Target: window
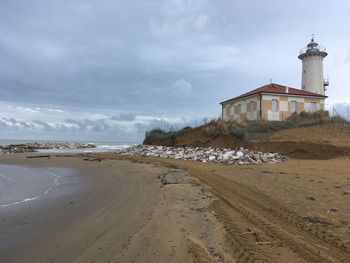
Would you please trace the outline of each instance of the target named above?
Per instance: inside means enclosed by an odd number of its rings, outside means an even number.
[[[233,106],[228,106],[227,111],[227,115],[231,115],[234,114],[234,110]]]
[[[311,112],[315,112],[316,110],[316,102],[311,102],[310,110]]]
[[[250,101],[248,105],[248,112],[253,112],[254,110],[254,101]]]
[[[297,112],[297,102],[295,101],[291,101],[291,111],[292,113]]]
[[[278,100],[276,99],[272,99],[272,112],[277,112],[278,110]]]
[[[239,104],[235,106],[234,111],[235,114],[240,114],[242,112],[241,107],[243,105]]]

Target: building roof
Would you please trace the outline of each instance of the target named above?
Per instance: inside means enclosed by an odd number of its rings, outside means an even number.
[[[281,85],[279,84],[271,83],[258,88],[238,96],[228,100],[221,102],[220,104],[227,102],[244,98],[252,95],[264,93],[277,94],[281,94],[298,96],[305,97],[314,97],[327,98],[327,96],[302,90],[293,88],[286,86]]]

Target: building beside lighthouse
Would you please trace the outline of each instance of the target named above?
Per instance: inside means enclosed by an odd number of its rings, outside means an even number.
[[[255,89],[220,103],[222,107],[222,118],[225,120],[234,120],[238,121],[247,120],[251,121],[256,120],[281,121],[291,116],[294,112],[299,113],[303,111],[308,112],[314,112],[320,110],[324,110],[326,97],[325,92],[329,82],[324,80],[323,73],[323,60],[327,55],[325,48],[318,45],[313,37],[307,47],[301,50],[298,57],[302,62],[302,74],[301,89],[293,88],[286,85],[271,83]]]

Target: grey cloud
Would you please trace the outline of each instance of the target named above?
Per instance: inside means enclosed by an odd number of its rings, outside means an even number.
[[[171,88],[176,92],[180,93],[181,95],[188,96],[192,95],[193,91],[193,88],[191,84],[187,81],[183,79],[179,79],[172,83]]]
[[[40,126],[47,131],[51,131],[53,127],[52,127],[47,123],[43,121],[39,120],[34,120],[31,122]]]
[[[189,121],[183,120],[185,119],[175,122],[170,122],[163,119],[154,119],[149,122],[145,123],[141,123],[139,122],[135,123],[135,127],[136,127],[138,132],[141,133],[152,130],[152,129],[159,128],[167,131],[180,129],[186,126],[191,126],[196,122],[194,121]]]
[[[105,123],[103,119],[101,120],[94,121],[86,119],[82,120],[80,120],[66,119],[65,122],[69,124],[74,124],[77,130],[82,131],[86,131],[101,132],[106,131],[111,129],[115,129],[118,127],[115,125],[111,126]]]
[[[127,127],[122,126],[117,123],[108,123],[106,119],[91,120],[85,119],[80,120],[76,119],[66,119],[62,122],[49,123],[42,120],[34,120],[26,122],[12,118],[0,118],[0,128],[3,130],[26,129],[29,130],[44,130],[48,132],[58,131],[65,132],[119,132],[124,131],[126,132],[130,129],[135,129],[135,133],[143,133],[148,130],[155,128],[159,128],[167,130],[172,129],[178,129],[184,127],[184,126],[193,124],[194,122],[190,122],[185,120],[173,121],[167,121],[163,119],[156,119],[158,118],[149,119],[132,123]]]
[[[112,120],[119,121],[134,121],[136,116],[135,114],[129,113],[121,113],[117,115],[111,117]]]
[[[238,73],[242,77],[253,72],[240,72],[239,60],[244,59],[244,46],[249,38],[254,37],[264,25],[268,28],[283,14],[274,12],[272,8],[259,3],[255,5],[225,1],[219,4],[208,1],[130,1],[126,2],[108,1],[97,3],[90,1],[77,1],[69,2],[36,0],[19,4],[12,1],[3,1],[0,5],[0,53],[2,57],[0,68],[4,69],[0,83],[2,99],[6,100],[86,106],[107,107],[114,107],[121,110],[130,109],[155,113],[160,109],[164,112],[180,112],[191,109],[192,105],[212,104],[207,112],[211,112],[218,106],[219,96],[213,89],[236,86]],[[173,79],[184,79],[194,87],[198,87],[196,95],[201,96],[201,102],[193,101],[190,96],[172,105],[173,93],[166,92]],[[252,15],[259,19],[264,13],[261,9],[275,14],[259,20],[259,24],[251,20]],[[256,27],[252,34],[246,34],[241,31]],[[225,79],[227,84],[223,84],[220,79]]]
[[[345,54],[338,46],[346,48],[350,38],[340,32],[350,31],[347,11],[350,7],[350,2],[345,0],[322,6],[315,0],[308,1],[298,0],[291,2],[270,0],[264,1],[233,1],[187,0],[117,1],[109,0],[96,2],[84,0],[69,1],[51,0],[14,1],[6,0],[0,2],[0,100],[12,103],[30,103],[42,109],[46,105],[56,105],[47,111],[56,114],[41,119],[36,117],[28,118],[21,122],[8,120],[0,122],[3,127],[7,125],[19,129],[31,129],[31,125],[45,130],[73,132],[86,131],[104,134],[122,129],[115,122],[136,122],[135,115],[146,115],[162,117],[185,117],[189,119],[221,115],[219,102],[264,84],[271,78],[276,82],[296,87],[300,85],[301,66],[297,58],[299,49],[305,46],[311,33],[315,33],[318,41],[329,49],[325,70],[329,69],[335,87],[329,90],[330,98],[350,93],[345,87],[348,82],[344,76],[349,70]],[[93,108],[95,112],[113,110],[112,118],[105,120],[81,120],[70,116],[67,108],[79,108],[83,113]],[[156,121],[152,124],[139,122],[137,131],[164,124]],[[31,118],[45,123],[29,122]],[[331,57],[337,57],[338,65]],[[126,112],[119,115],[114,112]],[[19,120],[24,116],[15,116]],[[324,20],[331,15],[332,19]],[[57,118],[63,119],[58,123]]]
[[[34,127],[33,123],[29,122],[21,121],[19,121],[13,118],[0,118],[0,127],[4,128],[5,129],[15,129],[13,130],[28,129],[28,128],[30,129],[34,128]]]
[[[54,131],[71,132],[98,132],[112,130],[112,131],[117,131],[121,129],[116,125],[109,125],[103,122],[105,120],[100,120],[94,121],[85,119],[83,120],[79,120],[67,119],[63,122],[54,123],[50,123],[40,120],[34,120],[25,122],[23,121],[17,120],[13,118],[0,118],[0,126],[3,130],[20,129],[40,130],[44,130],[48,132]]]

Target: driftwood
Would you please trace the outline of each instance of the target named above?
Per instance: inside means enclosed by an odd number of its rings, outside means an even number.
[[[28,156],[25,158],[51,158],[51,156],[49,155],[36,155],[32,156]]]

